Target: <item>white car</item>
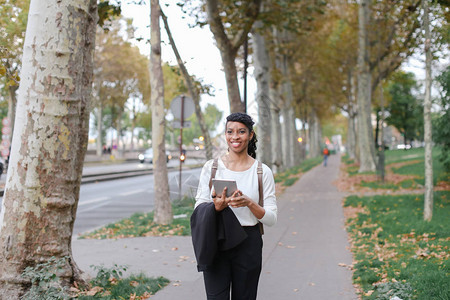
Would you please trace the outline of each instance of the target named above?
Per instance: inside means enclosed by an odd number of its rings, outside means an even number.
[[[140,153],[138,156],[140,163],[146,163],[144,162],[153,163],[153,148],[148,148],[144,153]],[[166,161],[168,162],[172,157],[168,151],[166,149]]]

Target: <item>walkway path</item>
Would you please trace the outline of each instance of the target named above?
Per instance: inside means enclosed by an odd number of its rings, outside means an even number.
[[[278,200],[278,222],[275,227],[265,227],[263,258],[263,269],[260,282],[258,300],[284,299],[351,300],[358,299],[354,291],[351,280],[352,272],[341,265],[350,265],[352,261],[344,225],[344,218],[341,204],[343,196],[331,183],[337,177],[340,163],[338,155],[331,155],[327,167],[318,166],[303,175],[299,181],[285,190]],[[172,281],[169,286],[160,291],[151,300],[201,300],[206,299],[201,273],[196,272],[196,264],[190,237],[170,237],[162,238],[149,237],[141,238],[114,240],[73,240],[74,259],[83,270],[89,270],[89,266],[104,264],[108,266],[115,264],[130,266],[130,271],[135,273],[143,271],[150,276],[165,276]]]

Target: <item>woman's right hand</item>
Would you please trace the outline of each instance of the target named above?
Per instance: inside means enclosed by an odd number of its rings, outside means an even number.
[[[223,190],[221,195],[216,195],[215,191],[212,192],[212,195],[215,206],[216,211],[221,211],[227,207],[228,207],[230,200],[231,197],[227,198],[226,195],[227,188],[226,186]]]

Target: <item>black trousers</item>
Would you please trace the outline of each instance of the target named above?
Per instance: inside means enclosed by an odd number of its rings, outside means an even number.
[[[262,247],[263,243],[259,227],[259,225],[249,227],[243,227],[248,236],[241,244],[231,250],[223,251],[219,251],[215,259],[213,266],[203,273],[207,297],[208,300],[230,300],[230,287],[231,289],[231,300],[255,300],[257,296],[257,292],[262,263]]]

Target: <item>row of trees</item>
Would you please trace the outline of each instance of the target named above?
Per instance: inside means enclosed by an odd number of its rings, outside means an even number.
[[[71,255],[71,238],[78,202],[82,167],[87,144],[91,106],[100,115],[104,106],[109,106],[118,115],[123,114],[123,101],[150,97],[155,173],[155,221],[164,224],[172,221],[168,190],[166,161],[164,155],[166,129],[164,103],[169,80],[163,77],[163,64],[161,60],[161,10],[158,0],[151,0],[151,51],[149,77],[141,65],[146,60],[127,42],[100,32],[95,50],[97,25],[118,12],[117,7],[104,0],[99,4],[94,0],[54,2],[47,0],[32,0],[21,61],[17,61],[14,66],[21,67],[20,84],[10,165],[0,217],[0,299],[18,299],[31,284],[20,276],[24,268],[55,257],[68,257],[61,276],[63,285],[68,285],[74,281],[83,282],[82,275]],[[197,14],[199,24],[209,24],[221,53],[225,72],[231,111],[244,111],[237,83],[240,49],[251,32],[250,48],[256,69],[258,89],[257,96],[259,120],[258,133],[263,140],[259,151],[262,161],[280,170],[295,165],[301,156],[297,144],[296,118],[308,125],[310,154],[320,155],[322,122],[345,110],[349,120],[348,137],[349,153],[360,161],[360,171],[375,170],[375,148],[371,121],[372,103],[377,101],[374,91],[423,43],[420,27],[424,19],[420,5],[429,1],[410,0],[400,1],[338,1],[301,0],[280,1],[258,0],[236,2],[229,0],[186,1],[185,11]],[[439,5],[437,0],[431,6],[434,28],[448,32],[448,21],[445,17],[444,1]],[[181,57],[179,66],[189,92],[196,100],[199,89],[189,88],[189,74],[182,67]],[[432,42],[427,44],[429,53],[437,52],[442,44],[438,30]],[[15,82],[20,79],[4,63],[1,71]],[[23,11],[13,6],[21,1],[2,0],[12,12]],[[93,58],[107,48],[113,55],[98,59],[97,68]],[[128,59],[134,55],[131,69],[122,69],[123,58]],[[13,45],[3,46],[2,53],[12,54]],[[113,26],[111,32],[119,30]]]
[[[294,166],[301,157],[296,141],[299,135],[295,126],[295,118],[308,127],[308,145],[312,156],[319,156],[322,146],[321,123],[344,111],[348,118],[347,148],[349,155],[360,162],[360,172],[375,171],[376,165],[375,140],[371,118],[373,107],[379,104],[380,98],[376,92],[411,55],[423,48],[424,42],[421,25],[424,20],[420,0],[396,1],[267,1],[247,1],[243,2],[204,0],[202,9],[188,1],[184,10],[196,15],[199,26],[208,23],[222,56],[231,111],[244,111],[237,83],[238,58],[240,47],[251,33],[250,45],[257,83],[258,122],[258,134],[265,138],[258,152],[262,161],[275,168],[284,169]],[[435,1],[431,6],[433,29],[433,42],[430,51],[437,54],[446,45],[445,34],[448,24],[445,13],[448,8],[444,2]],[[277,151],[280,144],[283,151]]]

